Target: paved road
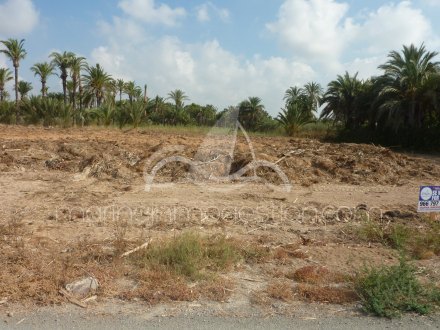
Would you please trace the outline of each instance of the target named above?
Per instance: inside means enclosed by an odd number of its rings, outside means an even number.
[[[3,320],[0,324],[0,329],[86,329],[90,330],[97,329],[233,329],[325,329],[347,329],[351,330],[356,329],[440,329],[440,314],[432,317],[406,316],[400,319],[391,320],[368,317],[327,317],[316,319],[280,317],[262,318],[225,318],[209,316],[198,316],[156,317],[147,320],[140,315],[89,315],[76,311],[58,314],[52,310],[35,311],[28,315],[14,316],[10,317],[2,316]]]

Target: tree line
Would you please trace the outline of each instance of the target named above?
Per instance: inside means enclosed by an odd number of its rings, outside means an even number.
[[[359,79],[357,74],[351,75],[347,72],[329,83],[325,91],[317,82],[310,82],[301,87],[295,86],[287,89],[284,98],[284,106],[275,118],[269,115],[259,97],[250,97],[234,106],[239,108],[239,120],[246,129],[253,131],[272,131],[281,127],[288,136],[295,136],[305,124],[320,121],[332,122],[338,129],[338,138],[368,142],[375,141],[386,144],[414,145],[439,144],[437,136],[440,132],[440,64],[436,59],[439,53],[430,51],[423,44],[418,47],[414,45],[406,46],[400,51],[391,51],[385,63],[379,66],[381,74],[367,79]],[[38,96],[28,96],[33,87],[31,83],[17,80],[20,62],[27,55],[23,40],[9,39],[1,41],[3,47],[0,51],[10,59],[13,69],[0,68],[0,122],[53,125],[60,124],[64,126],[96,123],[101,125],[138,126],[144,123],[168,125],[213,125],[228,109],[220,111],[213,105],[185,104],[189,99],[185,92],[179,89],[169,92],[166,97],[147,97],[147,85],[140,87],[133,81],[116,80],[101,66],[88,64],[85,58],[68,51],[51,53],[48,61],[34,64],[30,69],[39,79],[41,84]],[[55,74],[61,79],[62,93],[52,93],[48,91],[47,82],[48,77]],[[10,97],[4,86],[14,79],[15,102],[8,101]]]

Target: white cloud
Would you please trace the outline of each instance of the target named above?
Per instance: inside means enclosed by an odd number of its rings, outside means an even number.
[[[345,17],[349,7],[347,3],[341,3],[331,0],[286,0],[280,8],[277,21],[273,23],[267,24],[267,29],[278,36],[283,46],[290,50],[294,57],[311,59],[318,62],[323,63],[327,66],[335,66],[347,43],[353,35],[355,28],[351,20]]]
[[[0,5],[0,35],[3,37],[12,37],[21,36],[30,32],[37,26],[39,19],[39,14],[31,0],[8,0]]]
[[[200,43],[185,43],[175,37],[168,36],[157,38],[153,37],[139,25],[129,23],[120,18],[114,20],[112,24],[101,24],[105,29],[106,41],[105,45],[95,48],[91,55],[91,62],[98,62],[115,77],[121,77],[127,80],[134,80],[140,85],[148,83],[150,97],[158,94],[164,96],[170,91],[177,88],[183,89],[193,102],[204,104],[213,104],[221,108],[237,104],[244,99],[250,96],[257,96],[261,97],[268,110],[275,115],[280,109],[284,92],[289,86],[304,83],[316,77],[312,68],[305,64],[279,57],[262,58],[258,56],[245,60],[224,49],[216,39]],[[127,34],[138,33],[142,36],[136,39],[119,37]]]
[[[210,18],[208,10],[208,6],[207,4],[203,4],[197,8],[197,20],[201,22],[206,22],[210,20]]]
[[[145,23],[158,24],[162,24],[168,26],[175,26],[180,18],[186,17],[186,11],[183,7],[172,8],[165,4],[156,5],[154,0],[121,0],[118,5],[126,14],[140,21]]]
[[[211,2],[206,2],[196,8],[196,12],[197,20],[200,22],[206,22],[211,20],[210,12],[212,12],[223,21],[226,22],[229,20],[230,16],[229,10],[225,8],[222,8],[217,6]]]
[[[422,0],[422,4],[423,3],[427,5],[436,7],[439,6],[440,6],[440,0]]]
[[[400,49],[404,43],[405,45],[413,43],[417,45],[432,38],[433,32],[429,20],[425,17],[420,9],[413,8],[410,1],[404,1],[397,4],[391,4],[380,7],[377,11],[370,13],[367,19],[360,29],[357,37],[359,42],[365,44],[369,53],[376,54],[389,51],[393,49]]]
[[[267,29],[277,36],[283,46],[296,59],[319,64],[324,72],[332,74],[340,73],[347,68],[357,68],[366,75],[377,73],[377,69],[372,65],[381,63],[373,59],[383,58],[391,50],[401,48],[403,44],[421,44],[424,40],[428,44],[437,45],[438,39],[433,31],[429,20],[425,17],[420,9],[415,8],[410,1],[402,1],[396,4],[391,3],[380,6],[377,10],[364,13],[363,19],[348,16],[349,5],[345,2],[338,2],[334,0],[285,0],[280,8],[277,21],[266,25]],[[356,58],[350,61],[349,57]]]

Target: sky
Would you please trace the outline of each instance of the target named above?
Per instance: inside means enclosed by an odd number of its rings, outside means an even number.
[[[38,93],[41,87],[38,79],[33,76],[30,67],[35,63],[48,60],[48,55],[54,51],[71,51],[86,58],[90,65],[98,63],[115,78],[134,81],[141,86],[148,84],[148,97],[165,96],[173,89],[182,89],[190,99],[186,103],[213,104],[220,110],[252,96],[260,97],[268,112],[275,116],[283,105],[283,94],[290,86],[300,86],[311,81],[318,82],[324,87],[339,74],[359,72],[360,79],[381,73],[376,67],[385,61],[390,50],[400,50],[403,45],[424,43],[430,51],[440,51],[440,0],[389,1],[319,0],[190,0],[186,1],[170,0],[0,0],[0,40],[11,38],[25,39],[26,58],[20,64],[20,79],[32,82],[34,88],[33,93]],[[56,75],[48,81],[49,91],[56,92],[61,91],[61,81]],[[4,56],[0,54],[0,67],[13,67]]]

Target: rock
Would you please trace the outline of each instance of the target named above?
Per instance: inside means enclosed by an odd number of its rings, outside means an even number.
[[[96,278],[92,277],[87,277],[68,284],[66,286],[66,290],[71,293],[77,296],[85,296],[92,292],[94,292],[98,289],[99,285],[98,281]]]

